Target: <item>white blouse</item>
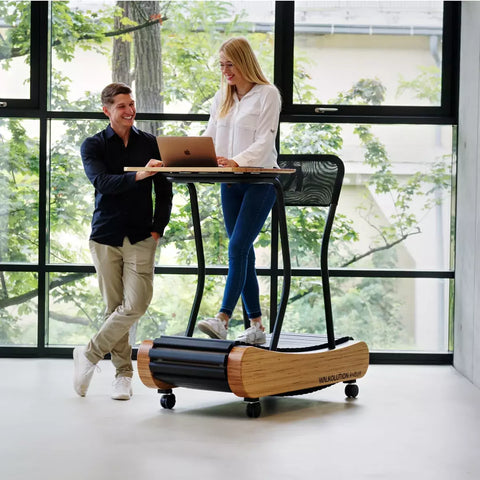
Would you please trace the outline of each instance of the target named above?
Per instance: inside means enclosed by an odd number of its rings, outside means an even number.
[[[277,160],[277,152],[275,148],[275,139],[278,128],[281,105],[281,97],[276,87],[272,85],[265,85],[255,84],[251,90],[240,100],[234,94],[234,104],[227,115],[222,118],[218,118],[218,112],[221,106],[222,96],[220,91],[215,94],[210,111],[210,118],[204,135],[213,137],[217,156],[222,156],[235,161],[241,167],[252,167],[278,168]]]

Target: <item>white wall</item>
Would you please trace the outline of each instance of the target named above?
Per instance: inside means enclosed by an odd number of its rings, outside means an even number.
[[[476,385],[480,387],[480,258],[477,248],[480,240],[480,166],[480,48],[480,2],[462,2],[461,54],[460,77],[460,99],[458,149],[457,216],[455,301],[454,360],[455,367]]]

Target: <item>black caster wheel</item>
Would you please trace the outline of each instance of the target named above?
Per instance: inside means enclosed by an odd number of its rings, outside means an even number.
[[[345,388],[345,395],[349,398],[355,398],[357,397],[359,392],[359,388],[357,384],[353,383],[349,384],[347,384]]]
[[[160,400],[161,407],[165,408],[166,409],[171,409],[175,406],[176,400],[176,398],[174,394],[163,394]]]
[[[246,413],[248,417],[253,418],[257,418],[260,416],[261,412],[261,406],[260,402],[248,402],[246,408]]]

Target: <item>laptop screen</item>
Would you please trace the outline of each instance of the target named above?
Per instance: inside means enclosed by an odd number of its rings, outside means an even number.
[[[216,155],[212,137],[194,136],[158,136],[157,141],[163,165],[167,167],[218,167]]]

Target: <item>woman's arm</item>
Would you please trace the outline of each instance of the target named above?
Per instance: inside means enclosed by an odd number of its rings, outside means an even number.
[[[264,164],[271,161],[274,150],[275,140],[277,134],[281,104],[281,99],[278,91],[274,86],[264,89],[260,112],[258,116],[255,128],[253,141],[243,150],[232,158],[239,166],[264,166]]]

